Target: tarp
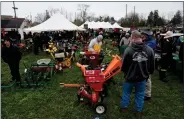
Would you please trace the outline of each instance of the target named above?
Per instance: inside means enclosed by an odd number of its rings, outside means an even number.
[[[79,27],[74,24],[68,20],[61,14],[56,14],[52,16],[50,17],[52,18],[50,18],[44,22],[36,26],[29,28],[23,30],[26,31],[32,31],[36,32],[47,31],[59,31],[66,30],[70,31],[77,30],[82,31],[86,29],[84,29]]]

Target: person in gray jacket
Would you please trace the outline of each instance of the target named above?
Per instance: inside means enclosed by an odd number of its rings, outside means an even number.
[[[124,73],[125,80],[126,80],[123,86],[123,93],[120,107],[122,112],[126,111],[130,102],[130,96],[133,88],[135,85],[135,105],[136,111],[138,116],[142,114],[143,107],[144,103],[144,97],[145,93],[144,93],[146,85],[146,82],[149,77],[149,75],[153,73],[154,71],[154,53],[152,49],[150,47],[143,43],[142,37],[140,32],[136,31],[133,31],[131,37],[131,46],[127,48],[126,49],[124,53],[123,59],[123,63],[122,70]]]
[[[126,32],[125,37],[122,38],[119,44],[120,57],[121,56],[122,56],[125,50],[130,44],[129,33],[127,33]]]

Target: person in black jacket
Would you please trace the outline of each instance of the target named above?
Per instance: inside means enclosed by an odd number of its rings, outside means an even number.
[[[168,31],[165,36],[162,40],[161,49],[161,68],[159,72],[160,80],[164,82],[168,82],[167,78],[166,77],[166,73],[168,72],[170,65],[171,67],[172,55],[172,37],[173,33],[172,31]]]
[[[135,85],[135,106],[137,113],[136,113],[138,116],[143,113],[142,112],[144,103],[145,90],[146,84],[146,80],[150,77],[148,76],[154,72],[154,52],[150,47],[143,43],[142,37],[140,32],[136,31],[133,31],[131,37],[131,46],[127,48],[126,49],[124,53],[123,59],[123,63],[122,70],[124,72],[125,80],[126,80],[123,86],[123,94],[121,102],[121,111],[123,111],[127,110],[130,100],[131,91]]]
[[[6,46],[2,48],[2,58],[4,61],[4,62],[8,64],[11,71],[12,79],[12,81],[17,81],[15,82],[20,83],[21,77],[20,79],[19,65],[21,58],[22,54],[17,47],[16,47],[12,45],[10,40],[9,39],[5,39],[4,43],[5,45]]]
[[[184,48],[184,39],[181,41],[179,53],[179,58],[182,64],[182,69],[180,73],[180,82],[183,83],[184,82],[184,78],[183,80],[184,76],[183,78],[184,72],[183,74],[184,66],[184,62],[183,58],[184,56],[183,52]]]
[[[34,33],[33,36],[34,50],[35,51],[33,51],[35,55],[38,55],[39,51],[39,38],[38,33]]]

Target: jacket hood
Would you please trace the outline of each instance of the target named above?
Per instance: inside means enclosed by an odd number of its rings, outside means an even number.
[[[144,49],[145,48],[145,44],[143,43],[138,43],[140,44],[136,43],[137,44],[133,43],[131,46],[133,50],[138,51],[140,51]]]

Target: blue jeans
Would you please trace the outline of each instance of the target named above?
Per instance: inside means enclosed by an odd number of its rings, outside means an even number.
[[[127,108],[130,102],[130,96],[133,88],[135,85],[135,105],[136,111],[141,112],[142,112],[144,103],[144,98],[145,92],[146,80],[143,80],[145,81],[133,83],[125,82],[123,86],[123,94],[121,102],[121,108]]]

